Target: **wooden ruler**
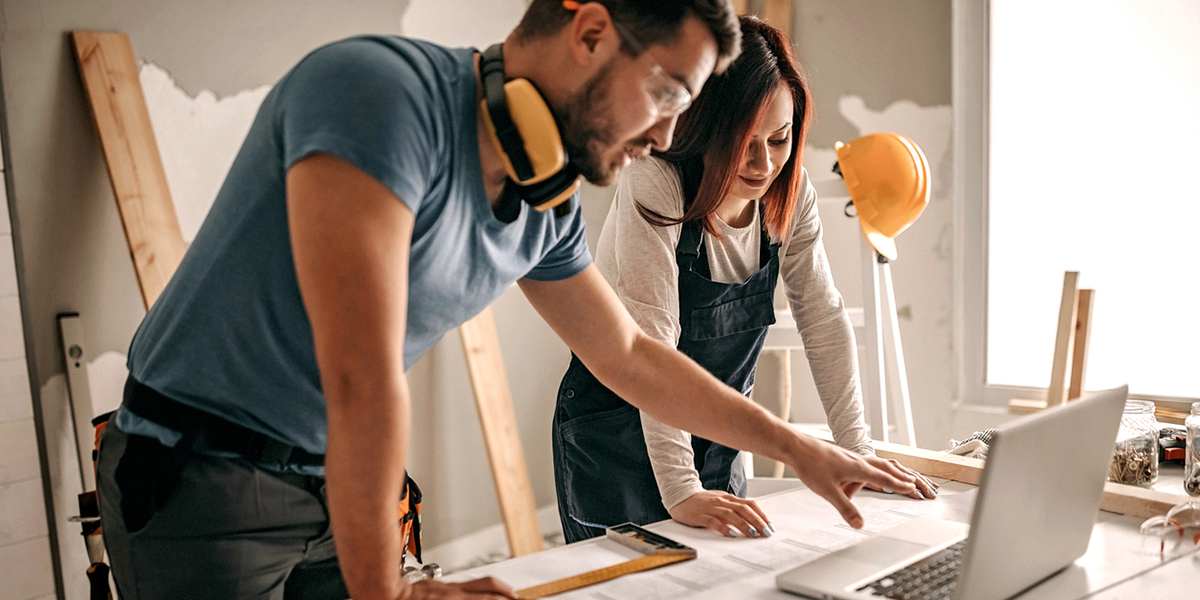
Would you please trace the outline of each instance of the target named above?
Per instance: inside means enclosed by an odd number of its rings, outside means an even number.
[[[517,596],[523,600],[542,598],[551,596],[582,588],[630,574],[649,570],[670,564],[693,559],[695,554],[663,554],[645,556],[612,566],[588,572],[517,591]]]

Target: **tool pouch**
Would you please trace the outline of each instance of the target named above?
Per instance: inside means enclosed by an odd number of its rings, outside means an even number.
[[[421,511],[422,493],[414,480],[406,474],[406,479],[398,507],[398,516],[401,530],[402,548],[402,567],[406,555],[411,554],[418,563],[422,563],[421,542]],[[98,458],[100,441],[104,430],[115,411],[111,411],[93,418],[92,423],[95,428],[95,441],[92,453],[94,470]],[[81,515],[85,517],[99,517],[96,492],[92,491],[79,496]],[[93,526],[94,531],[99,531],[99,520]]]
[[[422,563],[421,544],[421,508],[422,494],[415,481],[406,472],[406,479],[399,504],[398,513],[400,523],[402,544],[402,568],[404,564],[406,555],[411,554],[418,563]]]
[[[99,519],[99,514],[97,496],[97,492],[93,490],[78,495],[80,514],[81,519]],[[97,461],[101,436],[110,418],[115,411],[111,411],[92,418],[92,423],[95,429],[94,445],[92,451],[93,467],[94,473],[97,468]],[[98,520],[91,523],[84,523],[84,536],[99,532],[100,524]]]

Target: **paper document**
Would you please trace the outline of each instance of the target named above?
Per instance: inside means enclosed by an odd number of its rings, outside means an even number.
[[[833,507],[810,490],[795,490],[759,499],[759,505],[769,517],[777,532],[770,538],[728,538],[704,529],[691,528],[672,521],[659,522],[647,528],[697,550],[698,558],[645,572],[630,575],[558,596],[566,600],[628,600],[688,597],[735,597],[748,590],[743,587],[749,582],[759,580],[764,574],[781,572],[857,542],[904,521],[927,514],[955,518],[945,513],[968,514],[975,494],[959,494],[951,485],[943,499],[928,501],[864,491],[852,499],[864,518],[864,527],[858,531],[849,527]],[[628,550],[611,541],[599,538],[502,563],[504,568],[484,567],[446,577],[446,581],[458,581],[492,574],[517,589],[620,563],[635,557]],[[948,501],[954,495],[965,496]]]

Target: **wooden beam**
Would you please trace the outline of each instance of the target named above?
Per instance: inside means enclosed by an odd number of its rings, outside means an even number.
[[[872,440],[877,456],[887,459],[894,459],[910,469],[929,476],[978,485],[984,464],[984,460],[965,457],[938,451],[927,450],[911,446]]]
[[[1072,400],[1078,398],[1082,395],[1085,383],[1086,366],[1091,325],[1091,317],[1094,305],[1095,290],[1089,289],[1079,289],[1078,294],[1070,375],[1070,384],[1068,390],[1067,399]]]
[[[976,485],[979,483],[985,461],[881,441],[871,441],[879,457],[896,460],[905,466],[925,475]],[[1188,496],[1110,482],[1106,482],[1100,506],[1101,511],[1142,518],[1165,514],[1174,505],[1189,500]],[[804,432],[829,442],[833,442],[831,434],[822,430],[806,428],[797,428]]]
[[[1011,399],[1008,408],[1010,413],[1017,414],[1027,414],[1039,411],[1045,409],[1047,406],[1045,401],[1039,400],[1017,399]]]
[[[779,361],[779,398],[780,402],[779,409],[779,417],[786,422],[790,420],[792,389],[791,364],[791,349],[785,348],[776,351]],[[786,465],[781,461],[777,461],[773,470],[773,478],[780,478],[784,476]]]
[[[1178,425],[1182,425],[1190,412],[1174,408],[1155,404],[1155,415],[1157,420],[1161,423],[1169,423]],[[1029,414],[1046,408],[1045,402],[1038,400],[1012,399],[1009,403],[1009,412],[1013,414]]]
[[[541,551],[543,543],[536,513],[536,508],[521,444],[509,385],[503,363],[492,312],[489,308],[459,327],[459,331],[491,467],[496,490],[512,556],[516,557]]]
[[[1067,371],[1070,365],[1076,321],[1076,312],[1078,304],[1078,272],[1068,270],[1064,275],[1064,280],[1054,350],[1051,379],[1046,402],[1047,406],[1059,405],[1066,401],[1067,385],[1066,387]]]
[[[133,261],[145,307],[149,309],[170,279],[186,250],[166,180],[139,79],[138,68],[128,36],[121,33],[73,31],[71,37],[85,89],[99,135],[112,185]]]
[[[1152,516],[1165,515],[1174,505],[1189,500],[1187,496],[1116,483],[1108,481],[1105,485],[1100,507],[1101,511],[1141,518],[1148,518]]]

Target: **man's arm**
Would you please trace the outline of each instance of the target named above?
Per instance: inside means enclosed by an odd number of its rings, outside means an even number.
[[[849,500],[866,482],[906,493],[914,489],[911,477],[892,464],[872,457],[865,458],[800,433],[722,382],[678,351],[646,336],[630,317],[594,265],[566,280],[545,282],[521,279],[521,288],[535,308],[597,378],[624,399],[663,422],[731,447],[780,460],[792,466],[808,486],[831,503],[851,526],[860,527],[863,519]]]
[[[454,587],[432,582],[408,587],[400,579],[401,544],[396,508],[403,484],[410,422],[410,401],[404,365],[409,253],[415,216],[390,190],[351,164],[327,154],[314,154],[294,164],[287,176],[289,230],[299,286],[311,326],[328,416],[328,442],[325,467],[330,518],[343,576],[353,597],[359,600],[429,597],[458,597],[466,592],[502,592],[489,597],[512,597],[510,591],[490,579]]]

